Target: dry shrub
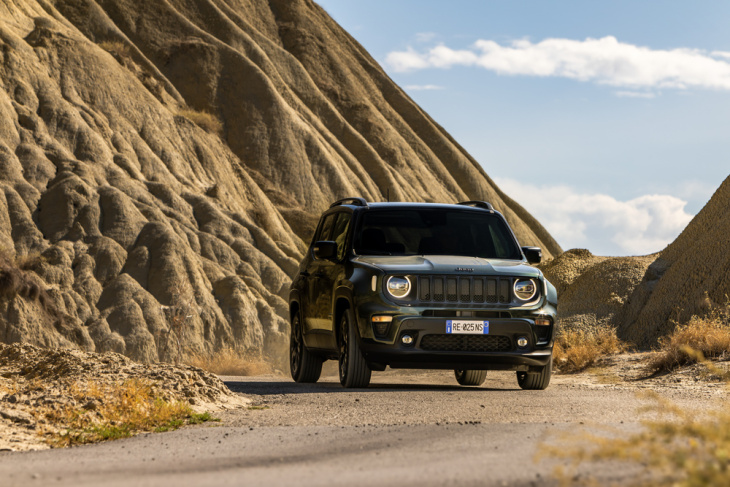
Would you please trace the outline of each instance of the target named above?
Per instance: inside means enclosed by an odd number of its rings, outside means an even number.
[[[195,110],[188,107],[189,108],[184,108],[177,111],[177,115],[186,118],[194,123],[207,132],[216,135],[221,135],[223,128],[222,122],[214,115],[208,112]]]
[[[705,358],[720,359],[725,358],[730,350],[730,326],[727,319],[729,307],[724,309],[717,309],[704,318],[694,317],[685,325],[678,326],[672,334],[661,339],[659,352],[647,365],[651,372],[671,371],[682,366],[698,362]]]
[[[131,52],[130,47],[126,44],[120,41],[103,41],[98,44],[100,48],[101,48],[108,52],[114,56],[124,59],[131,59]]]
[[[557,336],[553,353],[554,361],[560,372],[565,373],[574,373],[579,372],[593,365],[600,357],[623,352],[629,347],[617,337],[615,328],[608,326],[600,326],[587,330],[577,329],[564,331]]]
[[[207,414],[195,414],[186,403],[175,401],[166,401],[155,395],[152,385],[148,382],[136,379],[129,379],[120,384],[104,385],[97,382],[84,383],[83,385],[74,384],[70,389],[71,395],[76,403],[81,404],[81,409],[70,404],[64,407],[43,409],[35,412],[36,416],[50,424],[59,425],[63,428],[60,433],[40,432],[47,436],[50,445],[60,447],[128,437],[140,432],[149,431],[165,431],[178,428],[184,424],[197,423],[213,419]]]
[[[261,357],[239,352],[231,348],[224,348],[210,354],[200,354],[190,353],[185,361],[186,364],[201,368],[217,375],[242,376],[249,376],[267,374],[272,372],[271,366]]]

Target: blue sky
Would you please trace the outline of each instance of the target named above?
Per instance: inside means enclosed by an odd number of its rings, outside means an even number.
[[[659,251],[676,237],[730,173],[730,10],[730,2],[624,1],[599,2],[575,1],[548,1],[318,0],[319,4],[369,51],[399,85],[481,163],[491,177],[544,224],[564,248],[584,247],[599,255],[637,255]]]

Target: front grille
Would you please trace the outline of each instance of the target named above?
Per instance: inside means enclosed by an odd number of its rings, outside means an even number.
[[[420,276],[417,280],[418,291],[417,293],[419,301],[426,303],[443,303],[486,304],[509,304],[512,300],[512,292],[513,278],[501,278],[462,276],[453,277],[437,276]]]
[[[420,348],[426,351],[463,352],[504,352],[512,350],[512,344],[510,338],[505,336],[491,335],[463,335],[441,334],[430,334],[425,336],[421,339]]]

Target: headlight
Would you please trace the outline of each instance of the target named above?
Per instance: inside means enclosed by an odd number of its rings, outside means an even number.
[[[388,279],[386,286],[388,291],[393,297],[400,298],[407,296],[411,289],[411,283],[408,277],[397,276],[393,276]]]
[[[517,280],[514,285],[514,292],[518,299],[522,301],[528,301],[534,297],[536,293],[537,286],[534,280],[530,279],[528,280]]]

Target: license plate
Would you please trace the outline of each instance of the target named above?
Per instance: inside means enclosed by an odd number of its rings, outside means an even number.
[[[489,334],[489,321],[462,320],[446,320],[446,334]]]

